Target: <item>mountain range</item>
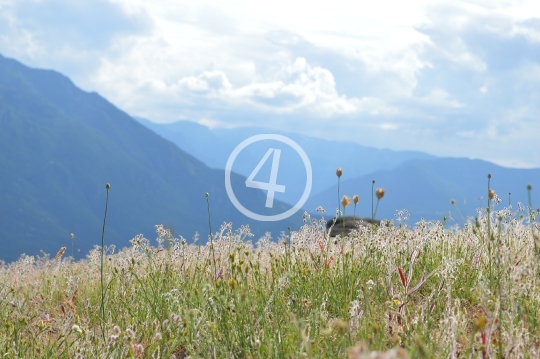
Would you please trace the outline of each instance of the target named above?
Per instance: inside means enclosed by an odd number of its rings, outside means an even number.
[[[205,126],[189,121],[180,121],[168,124],[158,124],[142,118],[135,117],[139,122],[180,147],[212,168],[224,169],[229,156],[237,145],[246,139],[252,136],[268,133],[282,135],[296,142],[305,152],[311,163],[313,180],[311,195],[317,194],[338,183],[335,173],[338,167],[346,168],[346,173],[349,178],[359,177],[380,170],[391,169],[409,160],[416,159],[432,159],[437,157],[422,152],[414,151],[396,151],[364,146],[351,142],[333,141],[306,136],[296,133],[272,130],[260,127],[246,127],[230,129],[220,128],[211,129]],[[299,193],[304,187],[304,181],[296,181],[299,173],[298,164],[294,161],[287,161],[282,154],[278,175],[281,182],[289,185],[292,189],[281,194],[279,198],[285,202],[292,204],[297,202]],[[250,156],[237,164],[234,168],[238,173],[248,176],[253,171],[253,167],[264,153],[266,147],[262,146],[258,149],[251,149]]]
[[[364,146],[354,143],[327,140],[261,128],[212,129],[190,121],[180,121],[168,124],[159,124],[140,118],[135,119],[214,168],[225,168],[228,156],[239,143],[253,135],[265,133],[277,133],[291,138],[302,147],[310,159],[313,167],[313,189],[303,209],[313,214],[319,205],[326,210],[326,218],[332,218],[338,207],[338,182],[335,171],[339,167],[343,169],[343,175],[340,180],[340,196],[358,194],[361,199],[355,213],[360,216],[372,218],[372,181],[376,179],[375,188],[384,187],[387,193],[377,208],[377,219],[395,219],[398,211],[408,210],[409,223],[413,224],[421,220],[443,220],[446,216],[449,223],[463,224],[468,216],[477,216],[477,208],[487,205],[487,174],[492,173],[491,185],[503,200],[499,207],[509,205],[509,196],[515,210],[519,201],[526,206],[528,202],[526,187],[528,183],[539,189],[540,183],[540,169],[523,169],[505,168],[486,161],[463,158],[441,158],[417,151],[395,151]],[[299,172],[294,163],[284,164],[278,175],[278,182],[302,186],[304,182],[296,180]],[[243,162],[234,168],[246,177],[250,174],[256,161],[264,152],[260,152],[251,159]],[[297,192],[291,190],[291,195],[282,194],[282,201],[293,204],[298,199]],[[532,204],[540,205],[540,190],[532,191]],[[354,214],[352,206],[345,210],[345,214]],[[200,151],[207,147],[212,151]],[[455,200],[455,207],[450,203]],[[204,142],[204,147],[198,146]]]
[[[357,194],[361,197],[355,215],[371,217],[372,179],[376,180],[374,187],[384,187],[386,192],[378,207],[376,219],[394,219],[396,212],[407,208],[411,225],[421,219],[436,220],[451,216],[450,223],[463,223],[461,216],[449,202],[453,199],[464,217],[476,214],[476,208],[486,206],[488,172],[492,174],[491,186],[502,199],[497,208],[528,203],[526,185],[533,184],[532,204],[540,205],[540,169],[518,169],[504,168],[488,162],[463,158],[439,158],[425,153],[372,148],[350,143],[313,138],[295,133],[287,133],[261,128],[212,129],[187,121],[164,125],[132,117],[96,93],[80,90],[66,76],[51,70],[32,69],[14,60],[0,56],[0,259],[10,263],[22,254],[54,253],[64,246],[79,259],[96,245],[100,245],[106,197],[105,183],[110,183],[105,245],[127,246],[131,238],[140,233],[150,239],[154,238],[154,225],[163,224],[189,241],[197,231],[204,243],[209,230],[207,201],[204,193],[209,193],[212,232],[216,232],[223,222],[232,222],[235,228],[248,224],[256,238],[268,231],[276,238],[289,227],[294,230],[301,226],[303,209],[318,217],[317,206],[326,208],[325,218],[330,219],[335,213],[340,196]],[[225,187],[225,166],[234,149],[249,137],[261,134],[279,134],[294,140],[305,152],[313,171],[313,187],[303,208],[290,217],[279,221],[259,221],[247,217],[232,204]],[[304,191],[308,176],[305,164],[297,152],[279,141],[263,141],[245,147],[233,163],[230,181],[236,198],[247,210],[270,216],[290,210]],[[261,183],[269,182],[275,168],[276,182],[283,190],[276,192],[271,206],[267,207],[269,191],[248,186],[249,180]],[[343,171],[338,192],[336,170],[339,166]],[[345,215],[353,215],[353,206],[345,209]]]
[[[96,245],[100,245],[106,195],[105,184],[110,183],[108,210],[105,235],[105,245],[126,246],[135,235],[142,233],[149,239],[156,238],[154,225],[163,224],[190,241],[197,231],[204,243],[209,231],[207,202],[204,193],[209,192],[212,231],[217,231],[223,222],[232,222],[235,228],[248,224],[255,235],[260,236],[269,230],[275,238],[289,227],[298,228],[302,223],[302,213],[278,222],[259,222],[246,217],[233,206],[226,193],[224,182],[225,174],[223,170],[213,169],[140,124],[127,114],[96,93],[81,91],[68,78],[55,71],[29,68],[14,60],[0,56],[0,259],[10,262],[16,259],[22,254],[35,255],[42,251],[53,254],[66,245],[68,255],[73,251],[70,233],[74,234],[74,257],[81,257]],[[264,191],[237,185],[246,181],[244,177],[232,172],[231,177],[237,199],[248,208],[265,203],[266,197]],[[263,214],[269,215],[283,212],[291,207],[277,200]]]

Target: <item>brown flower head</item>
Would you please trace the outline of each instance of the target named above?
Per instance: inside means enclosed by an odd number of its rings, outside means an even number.
[[[494,190],[490,189],[488,192],[488,196],[489,200],[492,200],[494,198],[495,194]]]
[[[376,196],[378,200],[379,198],[379,200],[384,197],[385,192],[384,188],[377,188],[376,191]]]
[[[337,168],[336,173],[336,174],[339,179],[342,175],[342,168]]]
[[[358,195],[354,195],[353,198],[353,202],[356,206],[357,205],[359,201],[359,197]]]
[[[60,260],[66,250],[66,247],[61,247],[57,254],[56,253],[55,260]]]
[[[341,203],[344,206],[342,207],[347,207],[350,203],[350,201],[348,197],[349,196],[344,195],[346,196],[343,196]]]

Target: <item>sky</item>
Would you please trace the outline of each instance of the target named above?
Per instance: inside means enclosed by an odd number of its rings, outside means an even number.
[[[504,166],[521,168],[540,167],[540,1],[455,1],[418,0],[412,1],[356,1],[352,7],[350,1],[267,1],[101,0],[83,1],[61,0],[0,0],[0,54],[16,59],[29,66],[56,70],[71,78],[76,85],[87,91],[96,91],[127,113],[161,123],[189,120],[212,127],[254,126],[287,131],[333,140],[353,141],[368,146],[398,150],[417,150],[440,156],[484,159]]]

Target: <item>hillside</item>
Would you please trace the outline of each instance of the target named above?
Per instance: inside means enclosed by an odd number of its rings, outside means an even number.
[[[494,209],[501,209],[508,205],[509,198],[508,193],[512,193],[511,198],[513,209],[517,210],[517,202],[528,205],[526,185],[533,184],[532,201],[534,209],[540,207],[540,169],[517,169],[501,167],[485,161],[460,158],[438,158],[429,160],[412,160],[391,170],[378,171],[368,175],[354,178],[348,175],[348,168],[344,166],[344,171],[340,187],[340,194],[352,196],[357,193],[360,197],[360,202],[357,208],[357,215],[371,217],[371,191],[372,179],[376,180],[375,187],[385,188],[386,192],[380,203],[377,215],[377,219],[395,219],[396,210],[407,209],[410,215],[408,223],[413,224],[423,218],[427,220],[440,220],[449,215],[454,219],[448,223],[463,223],[461,216],[449,202],[453,199],[464,217],[477,215],[476,208],[487,206],[487,174],[492,173],[491,186],[503,201]],[[311,197],[304,207],[313,212],[318,205],[323,206],[328,212],[333,213],[337,207],[337,180],[335,185]],[[348,207],[345,214],[352,214],[353,208]]]
[[[247,223],[257,235],[262,235],[266,231],[272,231],[275,237],[289,226],[295,228],[301,224],[301,214],[282,222],[256,222],[239,213],[231,204],[225,192],[223,171],[211,168],[135,121],[128,115],[97,94],[80,90],[66,77],[54,71],[31,69],[15,61],[0,56],[0,259],[8,261],[16,259],[23,252],[31,255],[39,253],[40,249],[53,254],[62,246],[67,246],[71,254],[70,232],[75,234],[75,250],[80,249],[79,258],[100,241],[105,201],[105,183],[111,183],[105,242],[123,247],[136,234],[143,233],[150,239],[155,238],[154,225],[163,223],[190,241],[197,230],[205,240],[208,230],[207,205],[204,192],[210,192],[213,231],[218,230],[222,221],[232,221],[236,228]],[[240,186],[236,195],[242,203],[258,204],[264,203],[266,196],[262,191]],[[280,213],[291,207],[278,201],[268,213]],[[246,179],[233,173],[232,183],[242,183]]]

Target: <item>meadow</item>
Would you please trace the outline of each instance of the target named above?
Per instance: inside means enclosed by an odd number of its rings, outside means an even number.
[[[450,227],[439,221],[407,224],[407,211],[398,211],[393,221],[382,221],[380,226],[362,226],[343,237],[329,238],[325,223],[333,217],[322,210],[316,219],[305,213],[300,231],[282,232],[279,238],[253,238],[248,227],[233,228],[232,223],[223,223],[206,243],[177,238],[161,225],[157,225],[155,243],[140,235],[131,240],[131,247],[120,250],[104,244],[92,250],[86,259],[75,262],[68,255],[71,249],[68,243],[54,258],[44,253],[36,257],[22,255],[18,261],[0,266],[0,352],[3,358],[380,358],[540,358],[540,226],[537,212],[521,204],[504,207],[492,190],[486,205],[463,227]],[[351,203],[343,200],[343,212],[353,212]]]

